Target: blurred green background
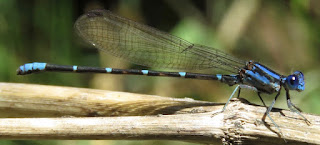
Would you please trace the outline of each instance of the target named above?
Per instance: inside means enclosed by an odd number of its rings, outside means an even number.
[[[136,76],[126,76],[99,74],[44,73],[24,76],[16,76],[16,70],[20,65],[30,62],[45,62],[69,65],[82,65],[125,68],[144,68],[126,62],[109,55],[100,53],[96,49],[82,41],[75,33],[73,29],[73,24],[80,15],[91,9],[108,9],[117,14],[154,27],[185,39],[191,42],[214,47],[245,60],[253,60],[263,63],[283,75],[287,75],[296,70],[304,71],[307,90],[300,93],[291,91],[292,101],[306,113],[320,114],[320,99],[319,95],[320,87],[320,1],[314,0],[270,0],[266,1],[252,0],[121,0],[96,1],[73,0],[0,0],[0,82],[6,82],[27,83],[91,88],[175,97],[188,97],[200,100],[219,102],[225,102],[234,88],[214,81],[194,80],[171,78]],[[61,144],[100,145],[131,144],[191,144],[171,141],[0,141],[0,144],[18,145],[23,144],[48,144],[52,145]],[[255,92],[244,90],[240,95],[253,103],[261,104]],[[275,106],[281,108],[287,108],[283,92]],[[275,95],[263,95],[266,102],[270,104]],[[223,73],[218,70],[205,70],[211,73]]]

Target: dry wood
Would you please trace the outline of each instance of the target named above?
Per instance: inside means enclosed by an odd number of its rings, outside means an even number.
[[[259,106],[250,104],[242,99],[236,99],[232,100],[225,111],[221,113],[222,104],[201,101],[197,101],[190,99],[178,99],[148,95],[115,92],[99,90],[35,85],[4,83],[0,83],[0,106],[3,117],[6,112],[12,112],[6,117],[23,117],[28,116],[26,114],[36,117],[77,116],[68,118],[63,117],[59,118],[4,118],[0,119],[0,139],[122,139],[150,139],[173,140],[188,141],[201,143],[250,144],[284,144],[284,140],[277,135],[277,130],[267,117],[265,124],[262,120],[266,108]],[[309,126],[297,115],[287,110],[274,109],[270,114],[275,121],[281,128],[283,136],[289,142],[286,144],[320,144],[320,117],[308,114],[303,114],[313,123]],[[121,117],[83,117],[79,118],[79,116],[123,116]],[[155,115],[157,114],[167,114],[165,115]]]
[[[0,113],[1,117],[52,117],[71,116],[80,117],[105,116],[139,116],[146,115],[169,114],[173,114],[179,111],[182,113],[184,108],[190,108],[198,106],[208,107],[209,106],[220,108],[222,103],[215,103],[203,101],[198,101],[188,98],[181,99],[177,98],[162,97],[153,95],[146,95],[130,93],[109,91],[104,90],[77,88],[40,85],[9,83],[0,83],[0,111],[6,113]]]

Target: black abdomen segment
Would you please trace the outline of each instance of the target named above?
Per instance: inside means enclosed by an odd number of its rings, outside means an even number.
[[[239,84],[240,80],[239,75],[232,75],[210,74],[191,73],[185,72],[172,72],[158,71],[148,70],[126,69],[107,68],[95,67],[79,66],[63,65],[59,65],[43,63],[35,62],[33,63],[28,63],[21,66],[19,68],[17,71],[18,76],[19,75],[24,75],[33,73],[46,71],[57,72],[65,72],[86,73],[104,73],[117,74],[138,75],[155,76],[176,77],[195,79],[208,80],[218,80],[229,85]]]

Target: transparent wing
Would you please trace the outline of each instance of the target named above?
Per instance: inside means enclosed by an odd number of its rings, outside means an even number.
[[[238,69],[244,66],[245,62],[220,51],[216,49],[205,46],[194,44],[180,38],[139,23],[133,21],[116,15],[106,10],[94,10],[85,14],[78,19],[75,24],[75,29],[82,38],[96,47],[101,50],[139,65],[161,68],[180,69],[188,70],[197,69],[217,68],[231,72],[238,72]]]

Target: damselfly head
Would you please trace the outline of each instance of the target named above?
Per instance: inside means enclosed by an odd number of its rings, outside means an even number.
[[[286,84],[290,90],[295,90],[299,91],[299,92],[304,90],[305,88],[304,76],[302,72],[298,71],[296,71],[291,75],[289,75],[286,79]]]

